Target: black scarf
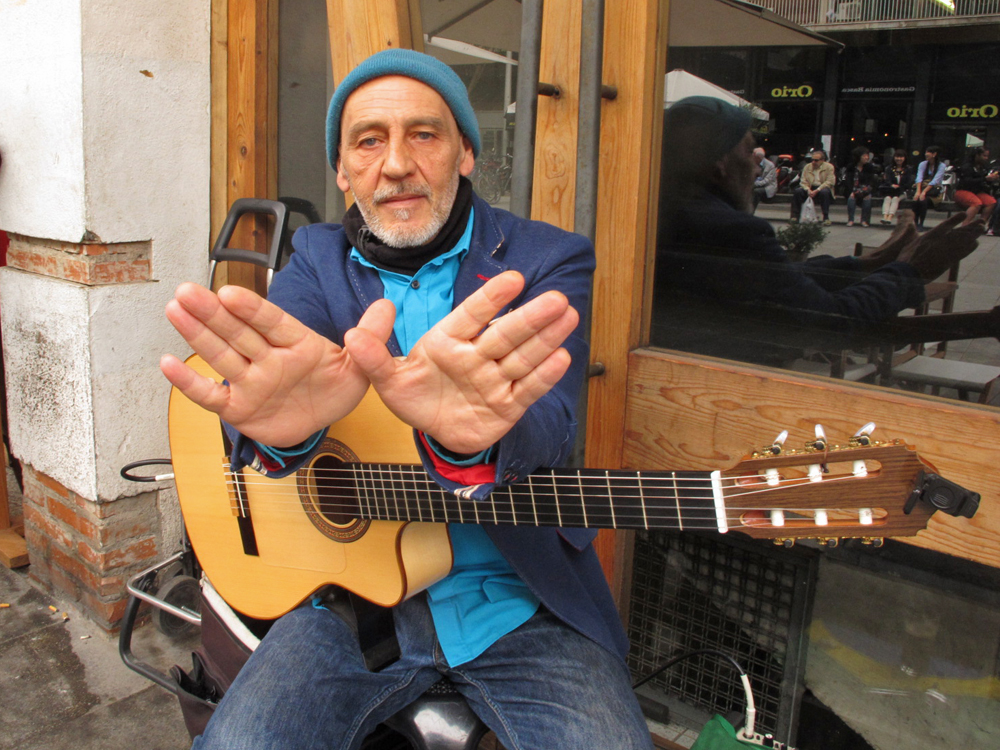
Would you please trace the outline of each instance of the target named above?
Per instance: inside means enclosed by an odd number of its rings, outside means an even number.
[[[472,184],[466,177],[461,176],[454,203],[448,218],[442,228],[434,238],[424,245],[407,248],[395,248],[384,243],[374,235],[365,223],[356,201],[347,211],[342,222],[349,242],[368,261],[378,268],[410,276],[414,274],[428,262],[453,248],[465,232],[472,207]]]

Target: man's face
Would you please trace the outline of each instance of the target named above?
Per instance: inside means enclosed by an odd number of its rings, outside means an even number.
[[[811,156],[811,159],[813,166],[817,166],[825,160],[823,154],[818,152],[814,152]]]
[[[743,138],[722,160],[720,164],[722,185],[725,192],[738,208],[749,213],[753,206],[753,188],[757,164],[754,158],[755,139],[751,132],[747,132]]]
[[[434,89],[416,80],[401,76],[384,76],[360,86],[346,99],[341,120],[340,154],[337,163],[337,185],[345,192],[351,190],[368,227],[379,239],[392,247],[416,247],[433,239],[447,220],[454,202],[460,175],[469,176],[474,166],[472,146],[462,135],[446,102]]]
[[[989,150],[984,150],[977,155],[976,161],[978,165],[983,166],[988,163],[990,158],[990,154]]]
[[[860,158],[860,164],[864,165],[870,161],[871,157],[871,152],[864,152]]]

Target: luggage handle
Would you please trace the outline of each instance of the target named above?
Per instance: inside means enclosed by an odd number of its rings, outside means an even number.
[[[242,198],[233,202],[210,254],[210,264],[208,286],[213,287],[218,262],[227,261],[249,262],[267,269],[267,285],[269,286],[280,259],[287,229],[289,208],[286,204],[278,201],[256,198]],[[269,214],[275,218],[275,225],[269,252],[265,254],[250,250],[228,247],[240,218],[249,213]]]

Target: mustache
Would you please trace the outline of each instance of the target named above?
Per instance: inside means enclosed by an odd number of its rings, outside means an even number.
[[[429,186],[420,184],[400,183],[401,184],[387,186],[377,189],[373,194],[372,199],[374,204],[379,204],[400,195],[414,195],[424,197],[431,197],[432,192]]]

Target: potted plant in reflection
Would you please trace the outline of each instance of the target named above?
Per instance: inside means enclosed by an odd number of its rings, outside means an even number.
[[[799,222],[792,224],[787,224],[776,232],[776,237],[779,243],[786,251],[789,258],[792,262],[803,262],[817,246],[822,243],[829,232],[818,222]]]

